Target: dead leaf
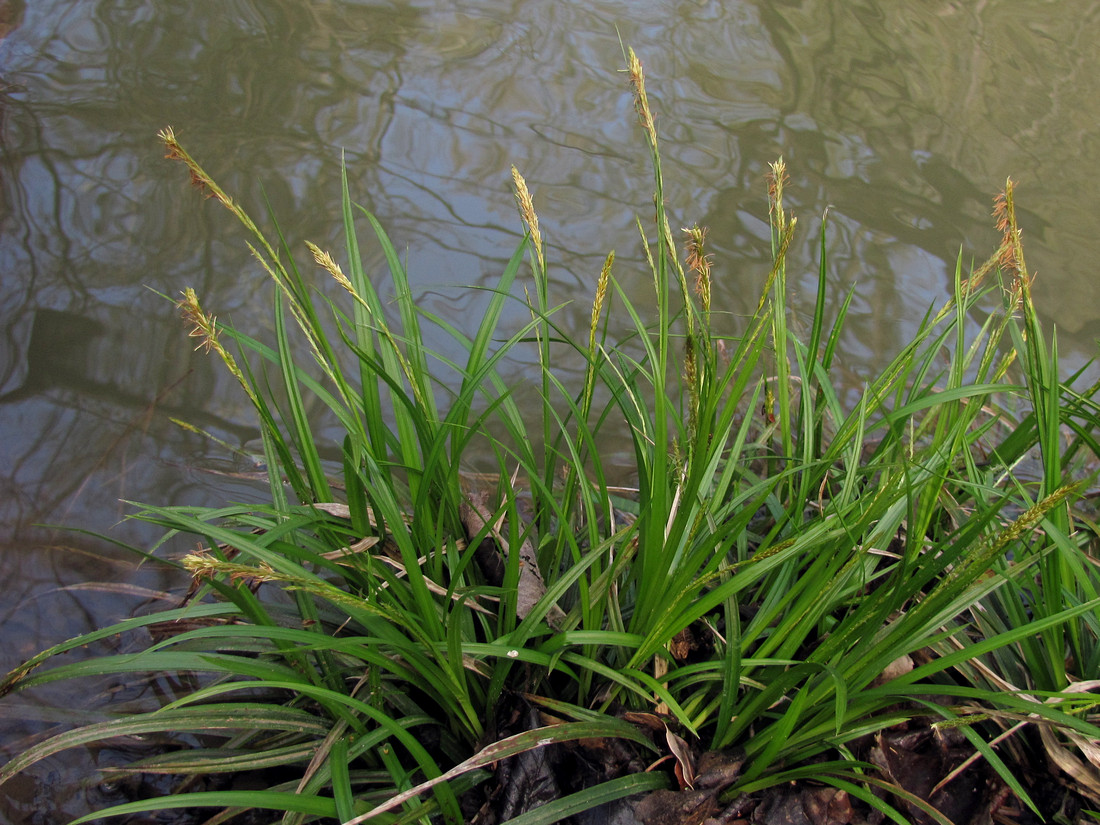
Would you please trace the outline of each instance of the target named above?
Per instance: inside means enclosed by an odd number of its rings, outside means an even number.
[[[465,598],[465,593],[453,592],[426,577],[422,580],[426,588],[431,592],[437,595],[447,597],[456,602]],[[403,563],[387,556],[376,555],[372,557],[373,561],[391,566],[398,572],[399,577],[407,576],[407,571]],[[467,599],[465,605],[476,612],[480,612],[486,615],[495,616],[497,611],[487,609],[473,600]],[[380,586],[383,590],[389,586],[389,582],[383,582]],[[426,559],[421,557],[418,563],[423,564]],[[485,596],[484,598],[491,600],[493,598]]]
[[[639,726],[645,727],[654,732],[661,732],[667,729],[664,722],[658,715],[651,713],[636,711],[627,711],[622,714],[622,718],[626,721]]]
[[[834,788],[824,787],[822,788],[805,788],[802,793],[802,802],[803,810],[814,825],[848,825],[853,821],[854,813],[847,792]]]
[[[931,729],[923,726],[912,730],[880,732],[875,737],[876,745],[871,749],[869,761],[879,766],[890,783],[922,800],[936,809],[952,822],[971,822],[981,798],[982,774],[972,766],[953,776],[949,784],[945,785],[939,780],[951,774],[951,764],[958,761],[957,754],[940,746]],[[916,825],[931,825],[935,821],[918,806],[900,797],[901,807]]]
[[[880,686],[910,672],[914,669],[914,661],[908,654],[903,656],[891,662],[873,682],[874,686]]]
[[[359,554],[377,545],[380,541],[379,537],[372,536],[368,536],[346,547],[342,548],[322,554],[322,558],[329,560],[338,560],[344,557]]]
[[[350,520],[351,515],[349,506],[345,504],[336,502],[322,502],[313,504],[315,509],[319,510],[335,517]]]
[[[336,502],[320,502],[310,505],[315,509],[328,514],[336,518],[351,520],[351,515],[350,508],[347,504]],[[379,528],[379,522],[372,508],[366,507],[365,514],[369,524],[375,528]],[[408,524],[410,520],[410,515],[404,514],[402,519]]]
[[[669,670],[668,661],[662,656],[658,655],[654,657],[653,674],[655,681],[662,684],[667,688],[667,683],[664,682],[664,678],[667,674]],[[662,715],[668,715],[670,711],[668,704],[658,695],[654,695],[655,704],[655,713]]]
[[[741,774],[746,758],[743,749],[726,751],[708,751],[701,754],[697,763],[695,784],[698,789],[711,789],[720,792],[737,780]]]
[[[1051,724],[1039,723],[1040,737],[1049,758],[1059,769],[1071,777],[1077,785],[1077,790],[1095,803],[1100,804],[1100,741],[1086,737],[1075,731],[1063,729],[1059,732],[1085,756],[1087,761],[1083,761],[1061,744]],[[1091,680],[1074,683],[1067,687],[1064,692],[1088,692],[1100,686],[1100,680]],[[1051,697],[1046,703],[1058,702],[1057,697]]]
[[[1036,722],[1042,742],[1050,763],[1075,780],[1077,791],[1095,803],[1100,804],[1100,741],[1083,736],[1075,731],[1062,729],[1060,733],[1086,757],[1087,762],[1080,759],[1060,742],[1053,726],[1033,714],[1030,719]],[[1072,683],[1064,692],[1088,692],[1100,686],[1100,680],[1089,680]],[[1020,697],[1038,704],[1040,700],[1020,690]],[[1059,702],[1058,697],[1051,697],[1046,700],[1047,704]]]
[[[718,808],[714,791],[682,791],[658,790],[647,794],[638,804],[635,811],[637,821],[643,825],[702,825]]]
[[[683,663],[688,657],[697,647],[697,643],[694,634],[689,627],[685,627],[673,637],[669,645],[669,652],[678,663]]]
[[[676,776],[681,788],[694,789],[695,775],[695,769],[694,760],[687,742],[669,729],[666,724],[665,729],[666,741],[670,751],[676,759]]]
[[[524,539],[519,546],[516,615],[521,620],[525,619],[545,595],[547,591],[538,563],[534,546],[529,539]],[[491,512],[487,505],[487,495],[483,492],[472,492],[467,495],[467,501],[460,514],[470,540],[489,527],[489,533],[499,548],[504,559],[509,559],[512,549],[501,528],[505,520],[502,513],[495,522],[491,522]],[[550,606],[546,617],[549,624],[557,628],[565,618],[565,612],[555,604]],[[479,555],[478,560],[484,570],[488,562],[483,562],[483,555]],[[479,547],[474,553],[483,553],[485,548]],[[503,580],[503,568],[498,573]]]

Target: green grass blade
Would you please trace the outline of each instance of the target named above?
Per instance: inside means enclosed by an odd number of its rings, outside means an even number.
[[[534,809],[505,821],[509,825],[549,825],[560,822],[573,815],[591,810],[625,797],[667,788],[670,782],[665,774],[658,772],[622,776],[548,802]]]
[[[213,791],[188,793],[129,803],[111,807],[73,820],[72,825],[79,825],[103,818],[174,809],[212,807],[254,809],[301,813],[321,817],[333,817],[337,815],[335,803],[331,799],[294,793],[263,790],[259,791]]]

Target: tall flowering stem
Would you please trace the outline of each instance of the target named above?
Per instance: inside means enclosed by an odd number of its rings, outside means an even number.
[[[166,148],[166,158],[183,162],[189,171],[191,183],[205,195],[216,200],[232,213],[262,244],[266,253],[274,260],[277,256],[248,214],[219,186],[179,143],[172,127],[166,127],[158,132],[158,137]]]

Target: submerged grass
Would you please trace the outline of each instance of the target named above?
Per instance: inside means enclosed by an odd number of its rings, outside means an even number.
[[[1003,242],[987,262],[967,273],[959,263],[951,296],[928,312],[911,340],[846,410],[832,373],[852,294],[831,321],[825,311],[827,252],[822,228],[818,302],[807,338],[787,325],[786,260],[797,223],[783,205],[784,162],[769,174],[773,258],[756,311],[736,337],[720,337],[711,325],[711,266],[703,228],[691,227],[680,250],[666,213],[658,137],[640,62],[630,51],[627,69],[654,173],[656,224],[640,228],[655,292],[651,305],[635,305],[619,284],[611,252],[597,278],[588,336],[579,341],[558,326],[533,196],[514,169],[515,197],[528,234],[504,269],[472,336],[417,304],[400,258],[377,218],[355,203],[343,178],[344,269],[332,254],[311,244],[312,261],[348,293],[341,303],[319,295],[279,235],[271,242],[166,129],[160,135],[171,157],[246,227],[254,256],[276,284],[273,346],[219,323],[187,289],[178,304],[199,346],[222,360],[256,408],[270,482],[267,506],[145,506],[135,517],[202,541],[182,562],[196,584],[181,607],[119,624],[46,650],[4,679],[3,693],[64,679],[155,671],[204,675],[162,709],[56,734],[0,768],[0,782],[59,750],[130,733],[202,734],[188,746],[141,760],[126,771],[188,775],[266,771],[266,790],[192,793],[116,806],[95,817],[180,806],[282,811],[284,821],[461,822],[494,791],[494,771],[504,758],[561,743],[619,739],[650,762],[672,755],[680,781],[689,785],[694,753],[738,753],[744,768],[728,777],[723,798],[807,776],[845,790],[902,823],[908,819],[881,791],[947,821],[860,757],[866,737],[914,719],[957,727],[1014,793],[1031,806],[1022,770],[1042,748],[1098,802],[1097,717],[1088,679],[1100,673],[1100,593],[1096,527],[1078,504],[1098,472],[1098,388],[1060,382],[1056,337],[1046,338],[1033,307],[1010,180],[995,207]],[[672,772],[639,770],[627,761],[602,768],[516,822],[548,822],[633,794],[674,786]],[[165,629],[187,622],[140,652],[38,669],[59,654],[108,635]],[[499,368],[509,357],[534,350],[541,398],[538,421],[520,409]],[[622,425],[628,434],[638,486],[630,495],[612,486],[599,444]],[[366,221],[389,263],[395,315],[361,265],[357,225]],[[310,397],[333,414],[344,432],[338,465],[327,460],[306,411]],[[584,384],[571,388],[551,367],[566,348],[584,360]],[[463,474],[473,452],[496,459],[496,478]],[[503,310],[523,299],[531,319],[510,332],[501,326]],[[608,340],[610,311],[625,313],[633,328],[626,341]],[[426,346],[425,327],[445,332],[455,345],[442,352]],[[1003,308],[974,330],[973,319],[998,294]],[[1042,730],[1041,746],[1017,734],[1031,725]],[[1037,479],[1018,469],[1034,458],[1042,469]]]

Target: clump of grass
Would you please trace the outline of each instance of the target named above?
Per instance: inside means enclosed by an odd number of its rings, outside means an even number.
[[[312,263],[343,288],[342,300],[322,297],[279,237],[272,243],[185,151],[170,128],[160,134],[169,154],[245,226],[257,261],[276,283],[272,345],[218,322],[187,289],[178,304],[201,348],[223,360],[256,409],[269,476],[268,505],[146,506],[135,516],[202,542],[180,562],[196,583],[183,604],[54,646],[5,677],[2,692],[103,673],[167,671],[201,676],[162,709],[52,735],[0,769],[0,781],[64,748],[131,733],[202,734],[203,743],[140,760],[126,771],[198,775],[266,769],[283,778],[264,790],[190,793],[114,807],[96,817],[179,806],[282,810],[286,823],[335,816],[343,822],[463,821],[462,796],[491,785],[493,766],[508,756],[579,740],[618,738],[656,759],[673,751],[682,779],[694,752],[742,750],[745,768],[730,778],[725,798],[808,776],[842,788],[901,823],[906,818],[879,793],[883,788],[943,819],[857,757],[859,739],[915,718],[956,725],[1015,793],[1032,805],[1012,760],[1031,759],[1014,740],[1006,755],[990,743],[1023,720],[1092,740],[1100,737],[1091,702],[1069,687],[1100,665],[1096,529],[1075,507],[1098,467],[1097,385],[1080,392],[1060,381],[1056,339],[1046,340],[1033,307],[1010,181],[996,207],[1004,243],[969,274],[957,265],[952,292],[867,387],[855,409],[845,409],[831,374],[852,294],[830,320],[825,311],[827,252],[822,232],[818,304],[806,339],[787,324],[786,271],[796,220],[783,205],[784,163],[773,164],[768,182],[774,251],[757,310],[736,335],[720,336],[712,325],[711,264],[702,227],[689,228],[682,253],[667,213],[657,134],[641,64],[631,50],[627,70],[654,174],[656,222],[640,229],[653,284],[653,303],[638,306],[619,286],[613,252],[595,277],[590,329],[579,341],[558,326],[533,196],[518,170],[512,176],[526,236],[503,271],[473,336],[417,305],[400,258],[377,218],[353,202],[345,175],[341,208],[346,247],[339,256],[310,245]],[[671,774],[623,766],[544,805],[538,822],[672,784]],[[107,636],[184,620],[188,623],[140,652],[39,669],[59,653]],[[509,356],[534,348],[541,399],[537,420],[519,408],[499,369]],[[624,424],[638,485],[629,495],[612,485],[601,459],[600,440]],[[389,265],[396,309],[393,317],[361,264],[357,223],[367,222]],[[310,396],[340,422],[343,444],[320,445],[305,410]],[[571,388],[551,368],[565,348],[585,359],[584,384]],[[502,310],[512,300],[525,301],[531,319],[513,331],[501,327]],[[461,473],[475,449],[496,459],[496,477]],[[613,310],[631,319],[630,339],[609,341],[606,319]],[[435,352],[424,343],[427,325],[448,333],[455,346]],[[627,713],[655,714],[669,735],[655,737]],[[1016,470],[1026,455],[1041,459],[1042,478],[1029,480]],[[999,293],[1004,308],[970,332],[986,301]],[[340,462],[321,458],[336,445]]]

